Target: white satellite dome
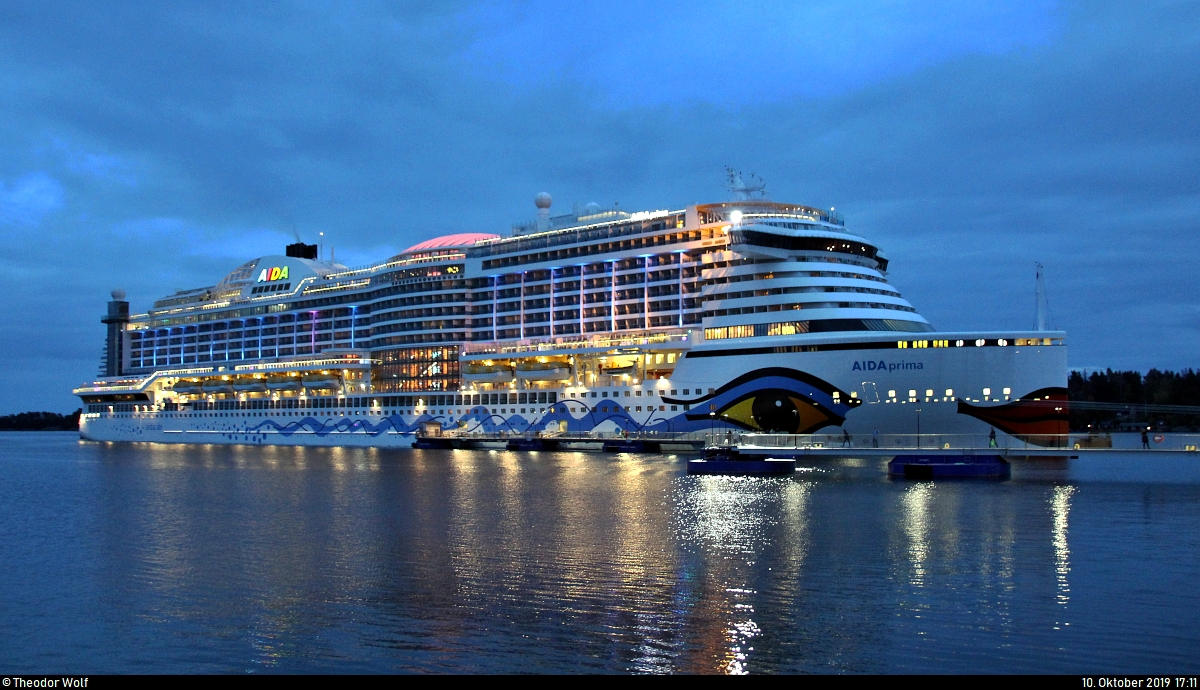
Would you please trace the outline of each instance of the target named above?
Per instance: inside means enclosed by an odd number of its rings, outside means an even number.
[[[552,203],[552,198],[550,194],[545,192],[541,192],[535,196],[535,204],[538,209],[547,209],[551,207]]]

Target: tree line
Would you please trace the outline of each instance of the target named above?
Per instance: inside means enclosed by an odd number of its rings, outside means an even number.
[[[73,413],[65,415],[51,412],[29,412],[0,416],[0,431],[77,431],[79,427],[79,418],[82,410],[78,409]]]
[[[1135,371],[1115,371],[1108,369],[1103,372],[1096,371],[1086,376],[1077,371],[1071,372],[1068,379],[1068,397],[1071,402],[1121,404],[1130,406],[1129,410],[1088,409],[1085,405],[1071,406],[1071,430],[1101,429],[1106,430],[1132,429],[1145,426],[1163,430],[1200,430],[1200,410],[1180,410],[1146,409],[1145,406],[1174,406],[1200,408],[1200,372],[1189,369],[1178,372],[1151,370],[1144,375]]]

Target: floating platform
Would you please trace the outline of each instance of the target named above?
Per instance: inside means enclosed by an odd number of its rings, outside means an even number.
[[[453,439],[448,437],[417,437],[412,444],[412,447],[416,449],[451,449],[455,447]]]
[[[551,437],[547,438],[534,437],[532,438],[525,438],[511,438],[506,442],[505,449],[510,451],[523,450],[535,451],[546,450],[559,450],[559,439]]]
[[[1011,477],[1011,465],[998,455],[972,454],[953,455],[949,454],[912,454],[910,455],[898,455],[888,463],[888,473],[890,477],[901,477],[907,479],[974,478],[1006,479]]]
[[[662,451],[661,443],[653,440],[637,439],[613,439],[604,441],[602,449],[605,452],[632,453],[657,453]]]

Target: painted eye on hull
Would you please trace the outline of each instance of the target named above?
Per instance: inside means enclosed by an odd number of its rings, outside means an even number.
[[[814,430],[840,421],[821,407],[801,398],[794,393],[779,389],[767,389],[753,392],[723,408],[717,413],[722,419],[753,430],[775,433],[809,433]]]

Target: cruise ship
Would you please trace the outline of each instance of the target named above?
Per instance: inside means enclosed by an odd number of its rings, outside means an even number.
[[[674,434],[720,430],[780,434],[1003,434],[1049,446],[1067,432],[1065,334],[1060,331],[940,331],[927,321],[888,280],[889,260],[871,240],[854,231],[832,210],[766,200],[733,176],[733,201],[633,212],[590,204],[553,216],[548,193],[535,196],[536,219],[501,234],[465,233],[429,239],[374,265],[351,269],[323,256],[319,246],[295,242],[282,254],[249,260],[212,285],[163,296],[143,313],[131,313],[123,291],[114,291],[102,322],[108,326],[99,377],[74,391],[83,401],[80,435],[89,440],[183,443],[410,446],[417,431],[451,434]]]

